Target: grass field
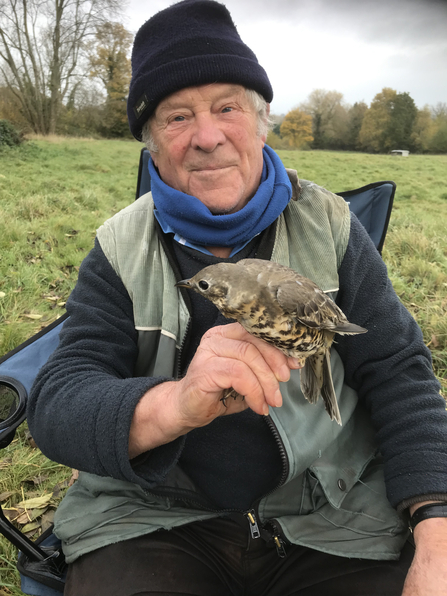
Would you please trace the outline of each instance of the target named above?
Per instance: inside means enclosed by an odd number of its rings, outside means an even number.
[[[51,140],[35,140],[18,149],[0,152],[0,355],[10,350],[64,313],[64,305],[76,280],[79,265],[93,244],[96,229],[106,218],[134,200],[140,144],[128,141],[94,141],[55,138]],[[411,156],[407,158],[353,153],[281,151],[280,155],[285,165],[297,169],[299,177],[311,180],[335,192],[359,187],[376,180],[393,180],[398,184],[395,205],[383,256],[398,295],[421,325],[426,343],[432,351],[435,371],[447,393],[447,241],[445,235],[447,216],[447,156]],[[69,482],[73,472],[48,460],[28,441],[24,424],[12,444],[0,453],[0,501],[13,518],[15,510],[22,526],[34,537],[51,518],[51,513]],[[21,594],[14,564],[16,550],[0,537],[0,596]],[[40,506],[30,505],[28,499],[42,497]]]

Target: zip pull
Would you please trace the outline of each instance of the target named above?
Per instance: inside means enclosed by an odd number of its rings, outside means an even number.
[[[256,519],[255,512],[252,508],[244,515],[247,517],[249,524],[252,539],[260,538],[261,534],[260,533],[258,524]]]
[[[278,556],[281,558],[285,558],[287,555],[284,542],[279,535],[280,534],[275,534],[273,535],[273,539],[277,552]]]

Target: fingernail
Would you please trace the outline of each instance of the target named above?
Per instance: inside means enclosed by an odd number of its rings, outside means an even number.
[[[278,389],[275,394],[275,396],[274,403],[275,407],[281,407],[282,405],[282,395],[279,389]]]
[[[283,382],[287,382],[290,378],[290,370],[288,366],[287,365],[283,365],[280,369],[278,375],[278,381]]]
[[[263,409],[263,414],[264,416],[268,416],[269,414],[269,408],[267,404],[264,404]]]
[[[289,362],[291,366],[291,368],[297,368],[295,369],[302,368],[303,364],[302,360],[301,360],[297,358],[290,357]]]

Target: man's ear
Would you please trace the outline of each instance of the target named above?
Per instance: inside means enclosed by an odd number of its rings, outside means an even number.
[[[266,105],[266,119],[268,119],[270,112],[270,105],[268,102]],[[263,134],[261,137],[261,139],[263,142],[263,144],[265,144],[268,132],[267,134]]]

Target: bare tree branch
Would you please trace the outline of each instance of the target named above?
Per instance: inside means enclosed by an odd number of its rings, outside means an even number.
[[[88,64],[88,55],[87,40],[94,37],[97,26],[107,20],[122,13],[123,5],[117,0],[0,0],[0,67],[7,85],[19,100],[26,118],[34,131],[43,134],[54,133],[65,98],[73,98],[81,80],[85,77],[85,70]]]

